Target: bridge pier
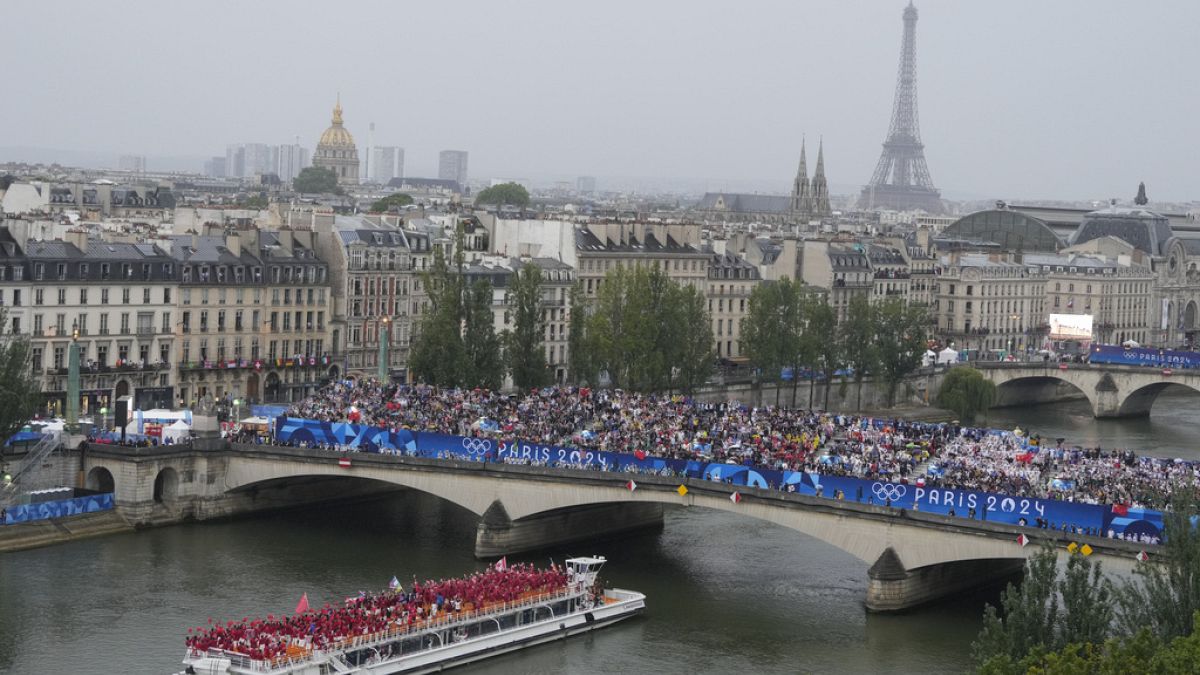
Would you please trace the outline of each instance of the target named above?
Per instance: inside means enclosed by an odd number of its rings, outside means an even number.
[[[925,566],[911,570],[906,569],[896,552],[889,546],[868,571],[869,581],[865,606],[869,611],[881,613],[901,612],[961,592],[994,584],[1019,576],[1023,570],[1025,559],[981,559],[950,562]]]
[[[663,504],[655,502],[603,503],[556,509],[535,514],[513,521],[501,502],[497,499],[487,510],[479,523],[476,536],[475,557],[482,559],[565,546],[570,544],[625,534],[639,530],[663,528]]]

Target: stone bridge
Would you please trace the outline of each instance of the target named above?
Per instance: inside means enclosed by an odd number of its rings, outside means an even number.
[[[977,362],[971,364],[997,385],[997,399],[993,407],[1034,405],[1053,402],[1080,396],[1087,399],[1095,417],[1129,417],[1149,415],[1154,402],[1162,392],[1170,388],[1184,388],[1200,392],[1200,370],[1159,368],[1138,366],[1042,363],[999,363]]]
[[[486,558],[583,542],[639,528],[662,526],[663,506],[698,507],[726,511],[771,522],[837,547],[869,566],[866,606],[873,611],[903,610],[947,595],[1014,576],[1039,542],[1052,542],[1061,553],[1069,542],[1089,543],[1108,568],[1131,569],[1139,546],[1124,542],[1020,527],[693,479],[365,454],[349,454],[350,466],[341,466],[340,455],[320,451],[257,445],[208,450],[157,448],[92,448],[79,460],[89,488],[114,491],[118,511],[135,524],[148,525],[214,518],[399,488],[419,490],[458,505],[479,517],[475,544],[476,556]],[[1023,548],[1016,538],[1023,532],[1035,542]],[[719,532],[711,533],[713,547],[722,546]],[[632,492],[625,485],[632,477],[639,487]],[[730,499],[736,489],[742,500]]]

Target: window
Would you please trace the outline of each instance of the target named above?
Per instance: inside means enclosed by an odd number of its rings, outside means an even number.
[[[108,322],[108,318],[109,318],[107,313],[102,313],[100,316],[100,322],[99,333],[102,335],[107,335],[109,332]]]
[[[62,313],[58,313],[56,316],[55,327],[56,331],[56,335],[62,336],[67,335],[66,328],[66,315]]]
[[[57,291],[57,304],[62,305],[66,304],[66,288],[59,288]]]
[[[20,317],[13,317],[11,325],[11,333],[15,335],[19,335],[21,331],[20,328]]]
[[[105,344],[97,344],[97,362],[103,366],[108,366],[108,360],[107,356],[108,352],[108,346]]]
[[[101,280],[107,280],[111,278],[111,269],[110,264],[106,263],[101,263]]]
[[[82,305],[86,305],[88,302],[88,288],[80,288],[80,298],[79,303]]]
[[[163,304],[171,304],[171,287],[163,287]]]
[[[161,331],[164,335],[170,333],[171,329],[171,315],[169,311],[164,311],[161,315]]]
[[[160,364],[169,364],[169,345],[162,343],[160,344],[159,359]]]
[[[143,301],[142,299],[143,304],[150,304],[151,300],[150,297],[151,293],[151,289],[147,287],[143,289]]]
[[[130,330],[130,313],[121,313],[121,334],[129,334]]]
[[[39,281],[44,279],[44,263],[36,263],[34,266],[34,279]]]
[[[122,288],[122,304],[126,305],[130,304],[130,300],[131,294],[129,288]]]
[[[191,288],[182,288],[181,293],[182,305],[191,305]]]
[[[80,277],[82,279],[87,279],[89,275],[89,264],[85,263],[81,263],[79,267]]]
[[[35,289],[34,304],[39,306],[44,304],[44,289],[40,288]]]
[[[200,311],[200,332],[206,332],[208,328],[208,311]]]
[[[12,302],[13,306],[21,306],[21,289],[13,289],[13,300]]]

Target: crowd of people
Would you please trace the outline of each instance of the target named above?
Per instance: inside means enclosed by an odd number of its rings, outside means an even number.
[[[452,619],[464,612],[485,611],[498,603],[508,603],[543,594],[566,590],[571,580],[567,571],[552,563],[550,568],[539,569],[527,564],[491,566],[485,571],[462,577],[437,581],[413,582],[407,592],[401,585],[387,592],[348,599],[343,606],[330,606],[302,611],[292,615],[214,624],[189,630],[186,645],[192,654],[201,655],[212,649],[245,655],[255,661],[301,657],[315,650],[335,648],[354,638],[419,627],[439,617]]]
[[[1198,463],[1138,456],[1131,452],[1050,445],[1024,434],[942,424],[877,419],[778,407],[751,407],[734,402],[706,404],[683,397],[569,387],[547,387],[510,395],[486,390],[367,384],[335,383],[287,411],[294,417],[469,436],[486,436],[535,444],[626,453],[641,452],[654,457],[737,463],[880,480],[926,480],[935,485],[1032,497],[1162,508],[1177,484],[1195,485],[1200,474]]]

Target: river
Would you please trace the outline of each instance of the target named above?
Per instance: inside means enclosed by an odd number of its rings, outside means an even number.
[[[226,522],[193,524],[85,540],[48,548],[0,555],[0,673],[49,675],[73,673],[169,673],[178,668],[187,628],[218,620],[291,611],[303,592],[317,605],[385,586],[393,574],[405,581],[461,574],[483,566],[472,558],[475,520],[470,513],[425,494],[406,492],[364,502],[301,509]],[[983,602],[996,600],[995,591],[961,597],[898,616],[868,615],[863,609],[867,566],[832,546],[764,522],[700,508],[670,508],[663,531],[524,558],[540,565],[571,553],[607,555],[605,575],[614,585],[641,590],[649,596],[646,616],[601,631],[463,668],[459,673],[642,673],[646,672],[873,673],[961,673],[970,666],[969,646],[979,629]],[[1075,442],[1200,457],[1193,441],[1200,426],[1194,415],[1200,397],[1180,396],[1162,400],[1149,420],[1095,421],[1082,403],[993,411],[989,419],[995,426],[1029,428],[1047,438],[1063,436]]]

